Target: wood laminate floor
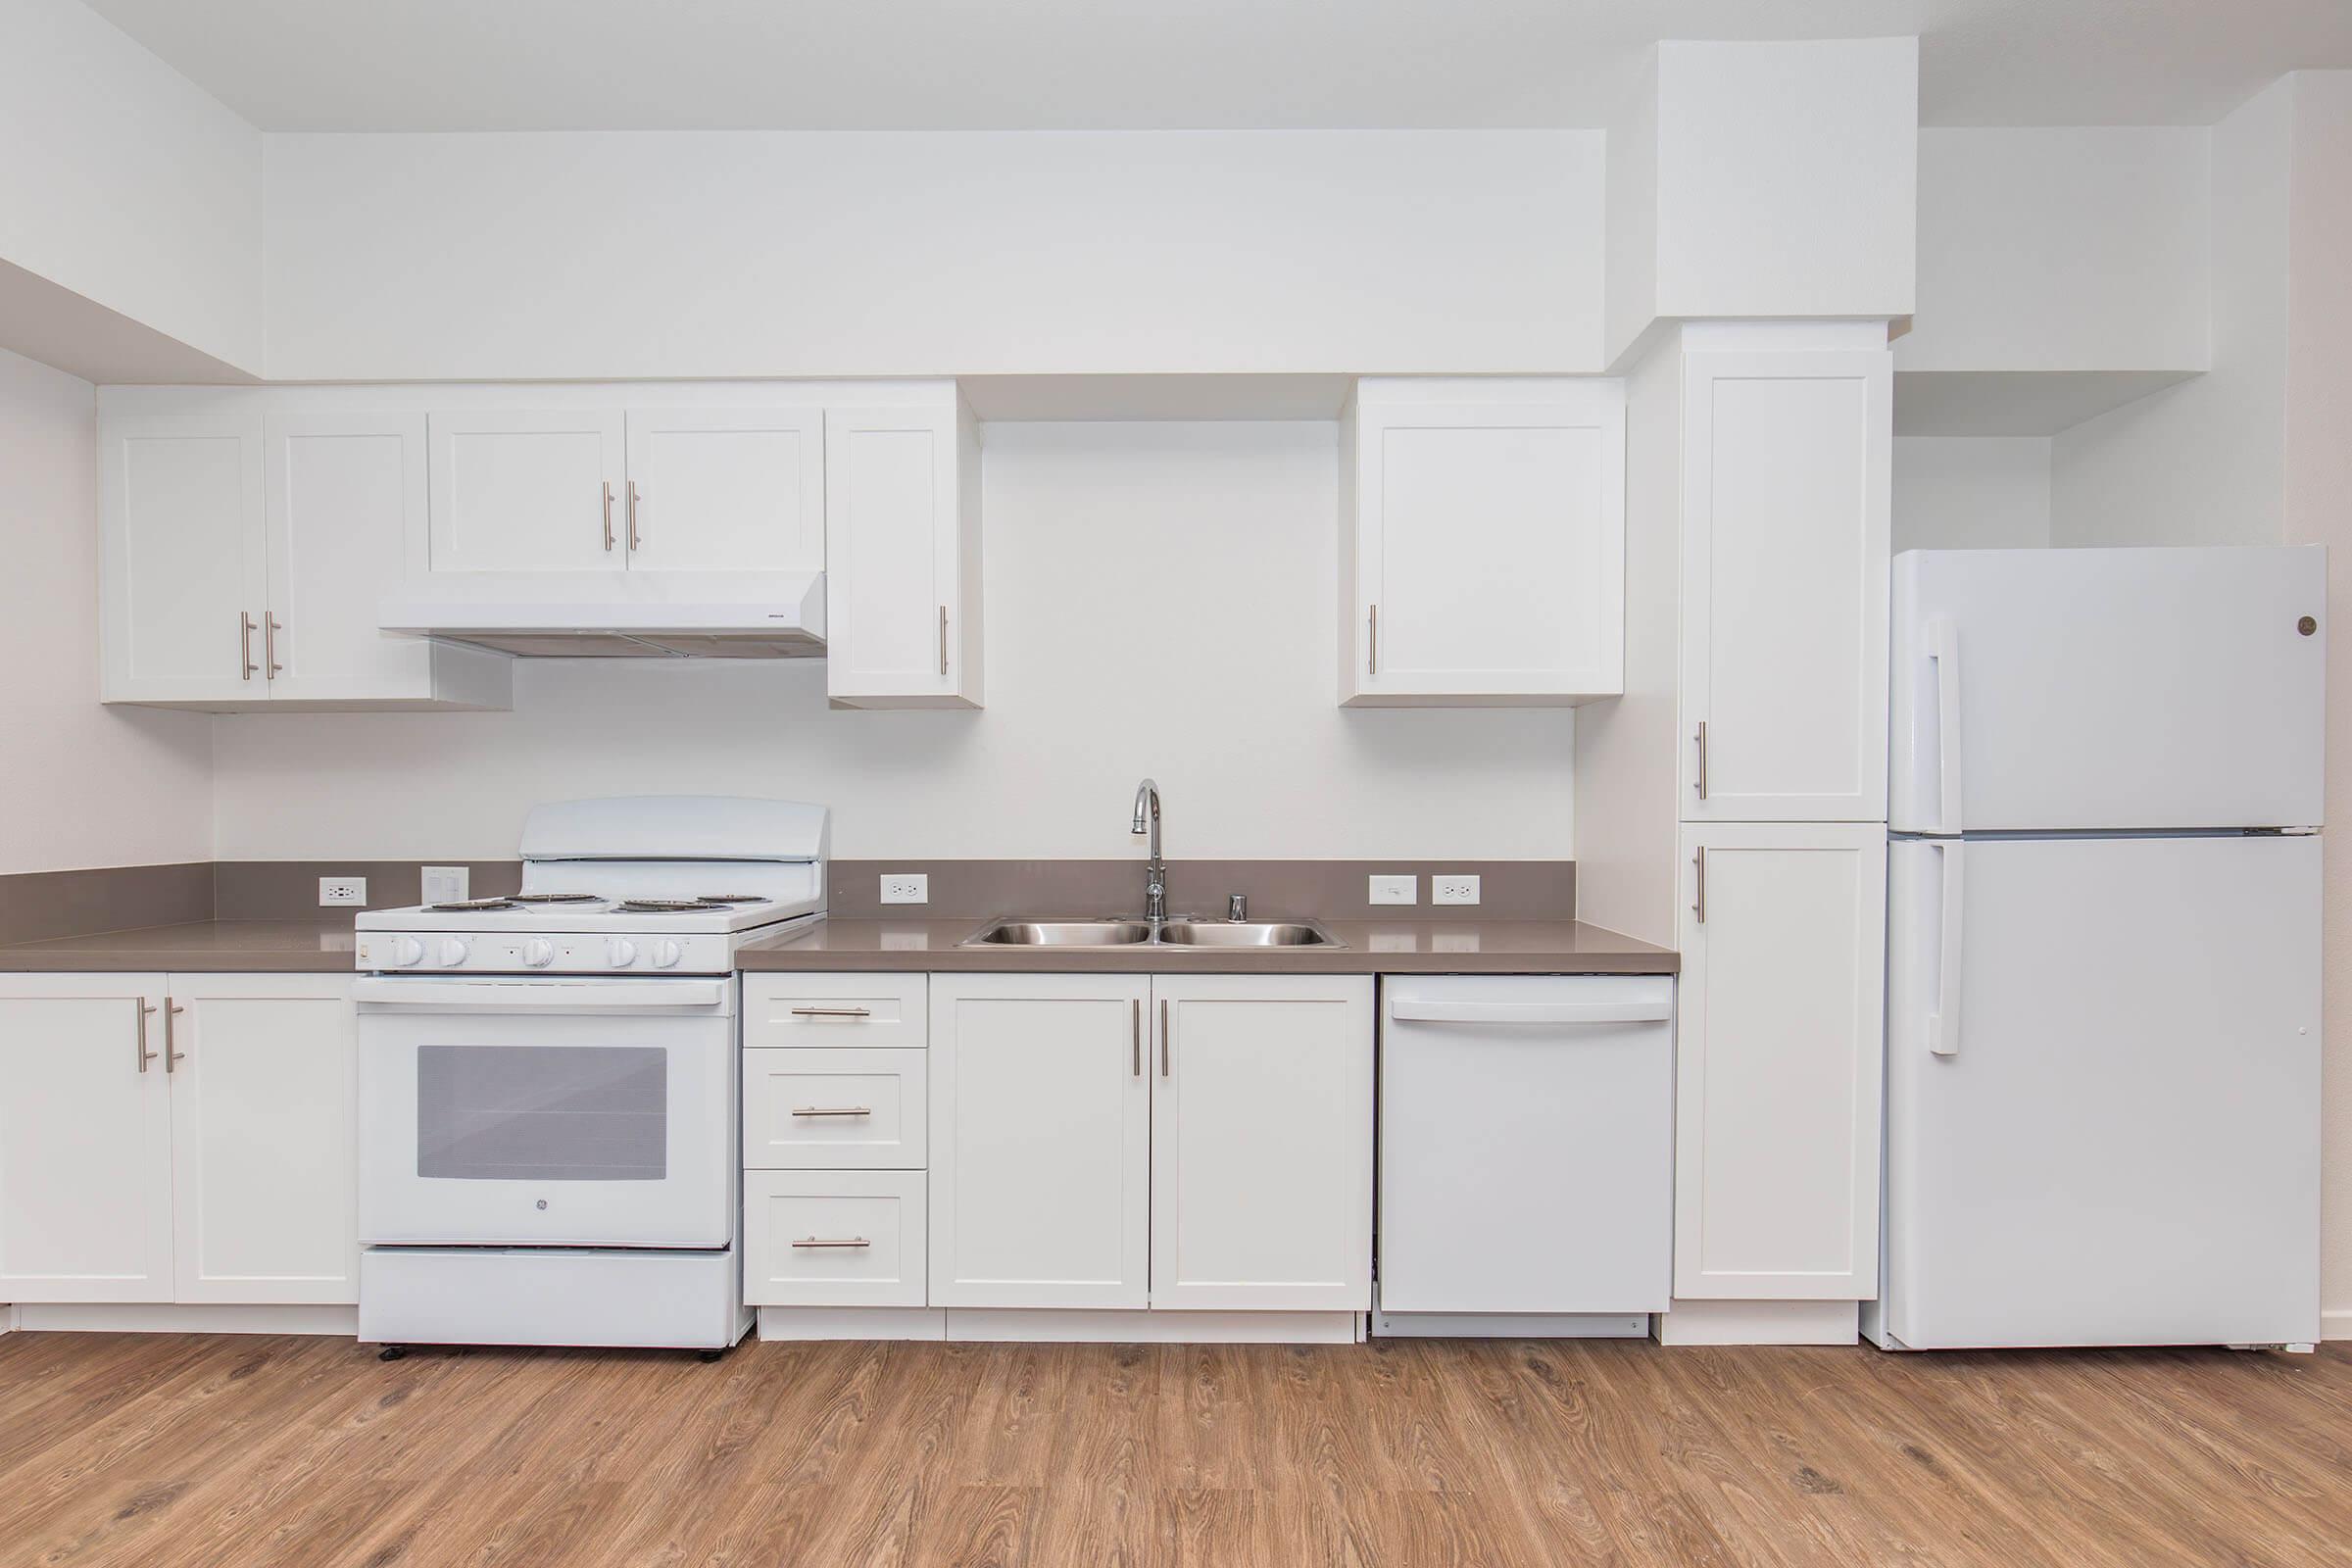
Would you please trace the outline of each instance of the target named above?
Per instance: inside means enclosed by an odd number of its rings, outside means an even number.
[[[1360,1348],[749,1345],[715,1365],[669,1353],[423,1351],[388,1365],[346,1339],[26,1334],[0,1337],[0,1565],[609,1565],[1258,1564],[1990,1565],[2352,1564],[2352,1346],[2302,1358],[2217,1350],[1891,1356],[1869,1349],[1671,1349],[1631,1342],[1391,1342]]]

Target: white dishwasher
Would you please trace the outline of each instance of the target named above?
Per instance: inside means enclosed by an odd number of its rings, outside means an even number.
[[[1384,982],[1380,1018],[1380,1116],[1376,1331],[1391,1333],[1645,1333],[1643,1314],[1667,1310],[1671,1289],[1674,981],[1670,976],[1598,975],[1564,977],[1474,976],[1396,977]],[[1472,1314],[1509,1315],[1481,1324],[1457,1321]]]

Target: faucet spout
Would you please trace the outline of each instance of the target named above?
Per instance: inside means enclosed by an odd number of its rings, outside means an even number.
[[[1165,867],[1161,846],[1161,803],[1158,787],[1153,779],[1148,777],[1140,783],[1135,799],[1131,830],[1135,835],[1148,835],[1148,857],[1146,868],[1146,918],[1156,924],[1166,919]]]

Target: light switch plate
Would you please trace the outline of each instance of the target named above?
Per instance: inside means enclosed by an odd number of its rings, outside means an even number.
[[[880,877],[879,902],[884,905],[918,905],[928,903],[928,881],[926,873],[885,873]]]
[[[363,906],[367,900],[367,880],[359,877],[320,877],[318,881],[318,906]]]
[[[1415,905],[1418,898],[1418,877],[1410,875],[1373,875],[1369,877],[1368,900],[1373,905]]]
[[[1431,880],[1432,905],[1476,906],[1480,901],[1480,877],[1476,875],[1435,874]]]
[[[428,905],[466,902],[469,896],[469,868],[466,866],[426,865],[421,867],[421,902]]]

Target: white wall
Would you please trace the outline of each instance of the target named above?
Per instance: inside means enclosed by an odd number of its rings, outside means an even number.
[[[2053,439],[2052,538],[2059,545],[2278,543],[2283,503],[2288,217],[2292,77],[2274,84],[2213,128],[2211,156],[2212,370],[2062,432]]]
[[[754,793],[829,802],[840,857],[1134,857],[1127,812],[1137,779],[1155,774],[1167,799],[1166,848],[1175,857],[1296,858],[1416,857],[1566,858],[1572,854],[1574,715],[1567,710],[1339,710],[1328,652],[1336,644],[1337,434],[1331,423],[990,425],[983,472],[989,708],[978,713],[829,710],[821,662],[525,662],[513,714],[250,715],[219,720],[218,843],[223,858],[511,856],[524,808],[542,799],[652,789]]]
[[[1613,368],[1656,316],[1658,185],[1658,49],[1647,50],[1634,81],[1613,114],[1605,134],[1603,362]]]
[[[0,7],[0,259],[243,369],[259,371],[263,355],[262,257],[263,157],[259,132],[75,0],[6,0]]]
[[[2046,437],[1897,437],[1892,444],[1892,549],[2046,548],[2051,543],[2051,440]]]
[[[1919,301],[1913,330],[1894,345],[1898,371],[2202,369],[2209,358],[2210,133],[2205,127],[1924,128],[1919,134]]]
[[[1139,371],[1546,370],[1595,368],[1599,354],[1602,138],[1597,131],[1385,132],[648,133],[461,135],[273,135],[268,138],[268,371],[273,379],[520,378]]]
[[[0,874],[212,858],[211,722],[202,715],[101,708],[98,703],[98,553],[94,395],[90,384],[0,350],[0,535],[8,556],[0,576],[0,666],[12,671],[0,695]]]

